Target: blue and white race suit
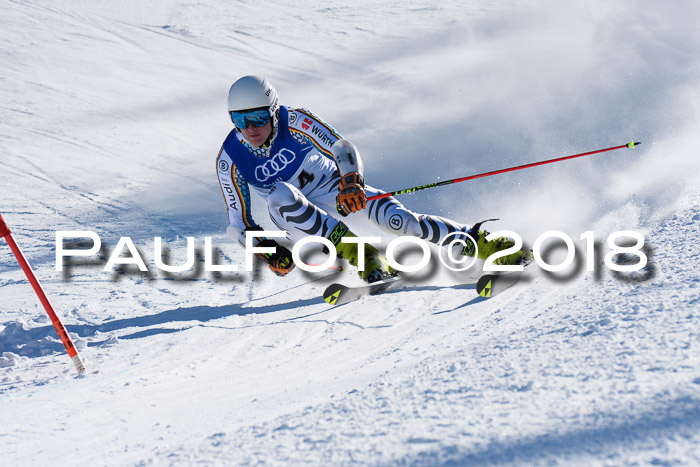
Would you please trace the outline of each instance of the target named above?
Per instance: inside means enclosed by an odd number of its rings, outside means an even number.
[[[307,236],[322,236],[328,238],[342,220],[352,226],[372,223],[384,231],[396,235],[413,235],[437,244],[448,233],[460,230],[466,231],[468,227],[438,216],[417,214],[407,209],[392,196],[368,202],[367,208],[344,217],[337,213],[336,203],[340,174],[331,152],[332,145],[342,138],[331,126],[306,109],[291,109],[281,105],[277,126],[268,145],[257,148],[247,142],[240,131],[234,128],[224,142],[217,159],[217,173],[223,196],[227,206],[229,222],[228,235],[245,245],[245,230],[260,229],[252,217],[250,190],[254,190],[266,201],[271,219],[278,228],[287,232],[289,240],[296,241]],[[366,192],[368,197],[384,192],[367,185]]]

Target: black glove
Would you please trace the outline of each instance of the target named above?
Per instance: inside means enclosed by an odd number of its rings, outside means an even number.
[[[269,239],[265,239],[258,244],[258,247],[276,247],[276,253],[255,254],[260,258],[266,262],[274,273],[279,276],[284,276],[293,270],[295,266],[292,257],[291,251],[285,247],[278,244],[275,240]]]

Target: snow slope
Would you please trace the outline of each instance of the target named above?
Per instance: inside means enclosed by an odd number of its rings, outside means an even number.
[[[75,379],[74,370],[44,312],[4,241],[0,243],[0,447],[6,465],[294,464],[532,465],[695,465],[700,463],[700,325],[698,321],[700,190],[695,140],[700,104],[700,37],[696,32],[697,2],[487,2],[304,2],[166,2],[6,1],[2,2],[0,63],[0,208],[80,350],[89,374]],[[229,127],[224,100],[231,81],[249,72],[269,76],[285,104],[311,108],[361,148],[370,184],[396,189],[624,143],[634,138],[641,147],[408,195],[401,199],[411,208],[469,222],[500,216],[491,228],[515,230],[531,242],[548,229],[564,231],[577,242],[577,264],[560,274],[540,274],[493,300],[478,299],[471,285],[435,288],[445,277],[437,275],[429,285],[330,308],[319,297],[328,282],[358,283],[351,271],[311,275],[297,272],[281,280],[262,268],[250,273],[162,273],[153,268],[153,237],[162,236],[177,263],[185,260],[185,237],[193,236],[201,254],[205,236],[212,236],[224,262],[243,265],[244,253],[224,236],[226,218],[212,164]],[[90,230],[99,233],[108,256],[121,236],[132,237],[151,271],[103,272],[104,259],[74,264],[64,273],[55,270],[55,231]],[[622,229],[642,233],[650,263],[639,273],[613,274],[603,263],[607,235]],[[581,233],[591,230],[599,243],[595,272],[585,272]],[[254,199],[254,216],[271,229],[259,199]]]

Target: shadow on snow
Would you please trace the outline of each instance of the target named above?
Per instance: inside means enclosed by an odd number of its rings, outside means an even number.
[[[312,298],[284,303],[251,307],[244,304],[237,304],[214,307],[208,306],[200,306],[172,309],[155,314],[114,320],[99,324],[78,324],[65,326],[69,333],[75,333],[82,338],[95,336],[99,333],[108,333],[133,328],[147,328],[168,323],[189,322],[203,323],[235,315],[263,314],[295,309],[320,303],[320,298]],[[37,357],[65,351],[52,325],[41,326],[27,329],[21,322],[8,323],[0,334],[0,352],[10,352],[27,357]],[[131,339],[175,332],[191,328],[193,324],[182,328],[154,328],[119,336],[120,339]],[[109,338],[104,340],[90,342],[88,346],[99,346],[109,342]]]

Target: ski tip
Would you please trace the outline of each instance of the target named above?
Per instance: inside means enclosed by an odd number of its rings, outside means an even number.
[[[491,298],[492,282],[493,277],[489,275],[485,275],[480,277],[476,285],[476,290],[478,294],[482,297],[487,298]]]
[[[485,298],[490,298],[491,296],[492,284],[490,279],[479,292],[479,295]]]
[[[339,284],[333,284],[328,287],[324,293],[323,297],[326,302],[331,305],[335,305],[340,295],[342,288]]]
[[[627,145],[628,148],[634,148],[634,147],[642,144],[643,143],[639,142],[630,141]]]
[[[497,274],[496,275],[490,274],[484,275],[479,278],[476,285],[476,291],[482,298],[492,298],[502,292],[518,283],[522,276],[522,272],[511,272],[513,273]]]
[[[340,292],[339,291],[329,296],[324,297],[324,299],[327,303],[331,305],[335,305],[339,296]]]

